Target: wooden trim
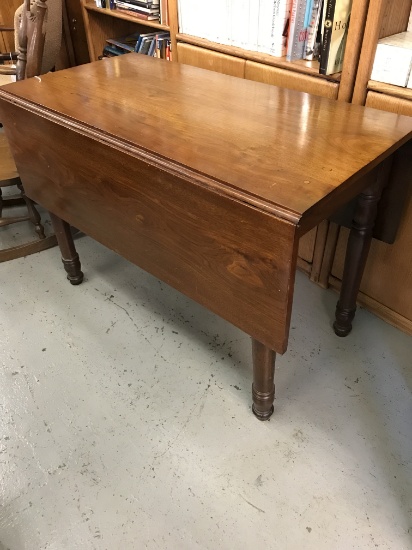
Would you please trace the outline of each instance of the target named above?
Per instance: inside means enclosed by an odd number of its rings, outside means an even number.
[[[244,77],[249,80],[257,81],[281,87],[295,90],[333,99],[337,99],[338,95],[339,84],[338,83],[320,79],[310,75],[300,73],[247,60],[245,63],[245,72]],[[233,56],[232,59],[240,59]]]
[[[310,275],[312,266],[312,264],[310,263],[298,256],[297,259],[297,268],[307,274]]]
[[[367,84],[370,78],[382,21],[384,12],[385,0],[370,0],[369,7],[362,44],[353,96],[352,103],[362,105],[365,103],[367,91]]]
[[[310,276],[310,280],[318,284],[320,274],[327,241],[329,226],[329,222],[325,220],[319,224],[317,228],[316,237],[314,248],[313,258],[311,271]]]
[[[178,61],[178,56],[177,43],[176,36],[178,32],[178,17],[177,0],[168,0],[168,8],[169,22],[171,42],[172,60],[174,61]]]
[[[367,309],[381,319],[395,327],[412,336],[412,321],[399,314],[387,307],[383,305],[374,299],[361,292],[358,293],[357,303]],[[341,285],[341,280],[331,275],[329,278],[329,285],[335,290],[339,292]]]
[[[368,85],[368,89],[373,91],[382,93],[391,96],[407,100],[412,100],[412,88],[405,88],[393,85],[375,81],[369,79]]]
[[[405,115],[412,116],[412,101],[402,99],[388,95],[375,92],[371,91],[368,91],[365,106],[386,111]]]
[[[86,8],[86,0],[81,0],[81,3],[83,19],[85,29],[88,48],[90,59],[90,61],[95,61],[97,60],[94,47],[93,40],[90,29],[90,25],[88,12]]]
[[[330,222],[329,224],[327,238],[326,240],[322,262],[317,283],[323,288],[328,288],[329,282],[329,278],[332,268],[333,263],[335,256],[338,239],[340,231],[340,226],[334,223]]]
[[[326,76],[319,74],[319,62],[315,61],[298,60],[294,62],[286,61],[285,57],[279,58],[266,54],[245,50],[239,47],[223,45],[201,38],[185,34],[178,33],[176,37],[177,41],[179,41],[197,46],[209,50],[217,51],[224,54],[242,58],[248,60],[262,63],[266,65],[282,68],[291,71],[315,76],[320,79],[325,79],[334,82],[339,82],[341,77],[340,73],[332,75]]]
[[[339,89],[338,100],[343,101],[350,102],[351,100],[354,87],[362,43],[362,39],[365,27],[369,4],[369,0],[359,0],[353,3],[347,41],[344,60],[341,77],[341,83]]]

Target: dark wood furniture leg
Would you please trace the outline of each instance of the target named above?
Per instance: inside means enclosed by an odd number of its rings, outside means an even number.
[[[57,240],[62,256],[62,260],[64,268],[67,273],[67,278],[72,285],[79,285],[83,280],[83,274],[81,270],[81,266],[78,254],[77,254],[74,243],[70,225],[55,215],[51,213],[50,214],[51,219]]]
[[[253,382],[252,391],[253,403],[252,408],[253,412],[259,420],[268,420],[273,413],[274,409],[273,405],[275,393],[274,377],[276,353],[263,344],[252,338],[253,372]]]
[[[377,213],[377,207],[382,191],[384,183],[383,179],[378,177],[375,182],[366,188],[359,196],[357,206],[355,211],[347,247],[342,283],[339,300],[336,307],[335,320],[333,327],[336,335],[343,337],[347,336],[352,330],[352,322],[355,315],[356,307],[356,301],[370,246]]]

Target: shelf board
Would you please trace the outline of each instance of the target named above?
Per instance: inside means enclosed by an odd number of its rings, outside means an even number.
[[[84,3],[84,7],[87,11],[100,13],[100,14],[124,20],[135,23],[141,25],[163,30],[168,31],[170,30],[169,26],[160,24],[157,22],[150,20],[150,21],[138,18],[124,13],[120,10],[111,10],[97,7],[95,3],[90,1]]]
[[[247,50],[238,47],[219,44],[205,39],[186,34],[178,33],[176,36],[177,41],[179,41],[203,48],[215,51],[221,53],[272,66],[312,76],[334,82],[340,82],[341,73],[325,76],[319,74],[319,61],[308,61],[301,59],[293,62],[287,61],[285,57],[278,58],[271,55]]]
[[[407,88],[401,87],[390,84],[383,83],[376,81],[370,80],[368,83],[368,90],[383,93],[395,97],[408,100],[412,100],[412,88]]]

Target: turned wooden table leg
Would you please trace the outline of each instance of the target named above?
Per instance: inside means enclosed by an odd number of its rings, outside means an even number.
[[[70,225],[58,217],[51,213],[50,214],[52,223],[62,256],[62,260],[68,279],[72,285],[79,285],[83,280],[83,274],[81,270],[81,266],[78,254],[77,254],[74,243]]]
[[[253,372],[253,380],[252,393],[253,401],[252,410],[259,420],[268,420],[272,414],[274,409],[273,405],[275,393],[274,378],[276,353],[263,344],[252,338]]]
[[[378,177],[376,182],[372,184],[361,193],[359,197],[353,220],[347,247],[342,283],[339,300],[336,307],[335,320],[333,327],[336,335],[343,337],[348,335],[352,328],[352,321],[355,315],[356,307],[356,300],[369,251],[377,212],[377,207],[382,191],[383,183]]]

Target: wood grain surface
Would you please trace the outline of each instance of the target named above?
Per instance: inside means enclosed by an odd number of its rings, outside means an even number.
[[[69,129],[10,105],[6,114],[6,125],[12,124],[11,143],[21,178],[30,197],[49,210],[110,248],[229,321],[271,348],[281,353],[286,350],[293,290],[297,243],[295,225],[243,203],[196,185],[182,175],[174,175],[123,152],[101,144],[93,138],[77,134]],[[32,148],[35,143],[43,143],[41,148]]]
[[[136,54],[129,54],[43,76],[40,81],[26,81],[2,87],[0,98],[34,109],[49,118],[58,117],[60,122],[116,145],[120,149],[133,151],[137,154],[149,152],[170,165],[174,163],[179,172],[184,166],[200,181],[205,179],[219,191],[303,226],[306,231],[326,217],[339,205],[359,192],[365,183],[354,184],[354,180],[377,164],[412,135],[412,122],[410,118],[351,105],[180,64],[170,63]]]
[[[11,180],[18,178],[18,174],[10,149],[9,144],[6,138],[3,128],[0,128],[0,181]]]

